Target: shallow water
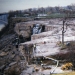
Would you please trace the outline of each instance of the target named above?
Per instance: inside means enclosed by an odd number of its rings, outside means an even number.
[[[1,30],[5,25],[1,23],[0,24],[0,32]]]

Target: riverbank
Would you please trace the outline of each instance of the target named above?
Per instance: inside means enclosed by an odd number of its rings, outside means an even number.
[[[58,74],[51,74],[54,75],[75,75],[75,71],[73,72],[69,72]]]
[[[1,23],[0,24],[0,32],[2,28],[6,26],[5,25]]]

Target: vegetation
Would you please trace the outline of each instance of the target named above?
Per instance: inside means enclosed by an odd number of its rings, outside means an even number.
[[[65,16],[67,14],[62,13],[64,14],[58,13],[53,13],[45,17],[48,18],[61,18]]]
[[[60,46],[60,50],[63,50],[67,48],[66,44],[63,45],[62,43],[58,46]]]
[[[9,11],[9,17],[28,17],[33,18],[38,17],[38,14],[47,14],[49,16],[43,16],[44,18],[61,18],[65,16],[67,14],[68,15],[69,14],[74,17],[75,17],[75,12],[74,7],[75,9],[75,4],[71,4],[73,5],[69,5],[65,7],[55,6],[57,7],[49,7],[49,6],[45,8],[42,8],[44,7],[34,9],[32,8],[25,10],[19,10],[13,11]],[[42,16],[41,16],[41,17],[42,17]]]
[[[75,41],[68,41],[70,42],[65,42],[65,44],[63,46],[62,43],[58,43],[59,46],[61,50],[64,50],[64,53],[60,53],[52,56],[54,58],[58,60],[62,60],[62,64],[64,61],[64,63],[71,62],[73,65],[72,70],[75,70]],[[65,53],[65,51],[66,51],[66,52]]]
[[[62,65],[61,69],[64,70],[68,70],[72,69],[73,65],[72,63],[64,63],[66,64]]]
[[[51,74],[54,75],[75,75],[75,72],[69,72],[65,73],[57,74]]]

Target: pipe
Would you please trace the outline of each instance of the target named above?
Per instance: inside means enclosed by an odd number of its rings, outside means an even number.
[[[53,70],[53,71],[49,73],[52,74],[58,66],[59,62],[58,60],[52,58],[46,57],[43,56],[43,57],[54,61],[57,62],[56,66]]]

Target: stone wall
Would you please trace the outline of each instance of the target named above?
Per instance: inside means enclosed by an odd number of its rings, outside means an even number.
[[[22,35],[23,37],[28,38],[31,36],[31,29],[33,25],[31,24],[27,24],[23,22],[24,23],[17,23],[15,26],[14,30],[18,35]]]
[[[37,24],[34,22],[22,22],[15,24],[14,32],[15,31],[18,35],[22,35],[23,37],[27,38],[31,37],[32,33],[32,31],[34,24]],[[45,28],[43,24],[42,26],[43,30],[41,31],[45,31]],[[49,31],[47,29],[46,27],[46,31]]]
[[[34,24],[39,24],[42,25],[42,29],[43,29],[42,32],[47,32],[47,31],[51,31],[54,30],[54,29],[59,28],[56,25],[47,25],[47,24],[43,24],[39,22],[36,22],[36,21],[31,21],[31,22],[20,22],[20,23],[18,23],[15,25],[15,28],[14,28],[15,31],[18,35],[22,35],[23,37],[28,38],[31,37],[31,39],[37,39],[42,37],[46,37],[47,36],[47,33],[43,33],[43,34],[35,34],[35,35],[32,35],[32,29],[33,29]],[[48,33],[50,35],[49,33]],[[31,36],[32,35],[32,36]]]

